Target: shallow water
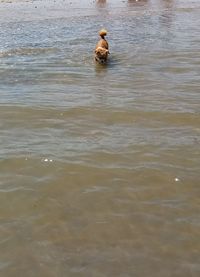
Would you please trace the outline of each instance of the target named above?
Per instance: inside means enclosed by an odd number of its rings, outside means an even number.
[[[200,86],[200,51],[199,47],[200,5],[199,1],[154,0],[150,1],[102,1],[98,3],[86,1],[45,1],[1,3],[0,18],[0,146],[0,276],[15,276],[113,276],[184,277],[200,275],[200,208],[199,196],[200,172],[200,104],[199,100]],[[97,32],[102,27],[107,27],[111,55],[107,66],[94,65],[92,54],[98,38]]]

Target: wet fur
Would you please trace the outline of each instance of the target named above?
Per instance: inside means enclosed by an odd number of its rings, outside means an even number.
[[[107,62],[109,53],[109,46],[107,40],[105,38],[106,33],[107,35],[107,31],[103,29],[103,30],[100,31],[99,34],[101,37],[101,38],[98,42],[95,49],[95,59],[98,63],[103,64],[105,64]]]

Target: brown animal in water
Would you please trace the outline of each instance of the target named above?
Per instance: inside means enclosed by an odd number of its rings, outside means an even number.
[[[107,62],[109,51],[109,46],[107,40],[105,38],[106,34],[107,36],[107,31],[104,29],[103,29],[99,31],[99,34],[101,38],[97,44],[95,50],[95,60],[101,64],[105,64]]]

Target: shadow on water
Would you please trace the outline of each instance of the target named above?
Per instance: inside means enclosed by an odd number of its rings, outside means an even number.
[[[109,67],[109,66],[108,62],[107,64],[100,64],[96,62],[95,63],[95,71],[97,75],[106,75],[108,71]]]
[[[107,62],[108,63],[102,64],[101,64],[97,62],[95,62],[95,72],[98,74],[106,74],[110,71],[108,70],[113,70],[115,68],[119,67],[122,61],[120,59],[116,54],[114,54],[110,56]]]

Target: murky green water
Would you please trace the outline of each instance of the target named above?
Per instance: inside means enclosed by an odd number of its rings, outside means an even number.
[[[200,43],[199,35],[200,19],[200,1],[157,0],[141,1],[102,1],[98,3],[86,1],[38,1],[22,3],[0,3],[0,185],[0,276],[12,277],[17,276],[72,276],[103,277],[107,276],[162,277],[200,277],[200,203],[199,199],[200,191]],[[97,32],[102,26],[107,28],[111,54],[108,66],[94,65],[93,51],[98,38]]]

